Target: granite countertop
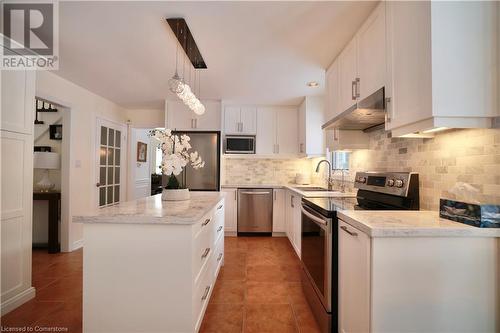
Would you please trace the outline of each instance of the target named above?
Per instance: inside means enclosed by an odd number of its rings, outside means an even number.
[[[287,189],[292,191],[298,194],[303,197],[356,197],[356,192],[349,192],[343,193],[339,191],[302,191],[295,187],[316,187],[319,185],[310,185],[288,184],[242,184],[238,185],[222,185],[221,188],[266,188]]]
[[[496,228],[479,228],[445,219],[439,218],[439,212],[435,211],[376,211],[344,210],[337,213],[338,217],[348,223],[372,237],[500,237],[500,229]]]
[[[138,199],[133,201],[123,202],[113,206],[97,209],[93,212],[82,216],[77,216],[73,217],[73,222],[82,223],[105,223],[126,224],[130,223],[135,224],[192,224],[196,223],[206,214],[218,204],[226,195],[222,192],[198,192],[192,191],[190,200],[182,201],[161,201],[161,194]]]

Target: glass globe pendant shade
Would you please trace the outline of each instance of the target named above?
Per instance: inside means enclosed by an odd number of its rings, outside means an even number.
[[[195,107],[193,110],[197,115],[203,115],[205,112],[205,108],[204,106],[200,101]]]
[[[182,92],[184,88],[184,83],[183,83],[181,78],[179,77],[177,71],[173,76],[168,82],[169,88],[170,91],[176,94],[178,94]]]
[[[177,95],[181,100],[185,101],[187,96],[191,94],[192,95],[191,89],[190,89],[189,85],[185,84],[183,84],[183,88],[182,91],[178,92]]]

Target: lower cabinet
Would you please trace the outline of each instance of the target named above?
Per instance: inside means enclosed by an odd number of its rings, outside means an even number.
[[[498,332],[500,328],[498,308],[499,297],[496,292],[500,285],[498,277],[498,238],[476,237],[431,236],[427,237],[406,235],[402,236],[370,236],[349,223],[340,219],[338,224],[339,254],[339,323],[338,332],[343,333],[379,332],[456,332],[465,330],[469,332]]]
[[[286,230],[286,234],[291,244],[299,257],[299,259],[301,256],[301,201],[302,197],[294,192],[290,190],[286,191],[285,206]]]
[[[286,219],[285,214],[286,190],[282,189],[274,189],[273,192],[273,230],[272,228],[273,233],[286,233]]]
[[[226,188],[221,191],[226,193],[225,202],[225,225],[224,229],[226,233],[237,233],[237,188]]]
[[[370,238],[364,233],[344,222],[339,219],[339,329],[339,333],[370,332],[370,327]]]

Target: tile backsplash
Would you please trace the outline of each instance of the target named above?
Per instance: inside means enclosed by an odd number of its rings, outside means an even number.
[[[311,183],[316,184],[322,183],[322,173],[316,174],[314,170],[320,158],[306,159],[308,158],[291,158],[287,159],[267,158],[244,158],[224,157],[222,160],[222,185],[232,185],[236,184],[240,185],[249,184],[284,184],[295,183],[295,177],[297,173],[305,173],[311,177]]]
[[[390,134],[382,130],[370,133],[370,150],[358,150],[351,153],[349,178],[352,183],[356,171],[410,171],[419,172],[421,209],[438,210],[440,198],[462,199],[448,192],[457,182],[463,182],[473,185],[478,191],[477,200],[483,203],[489,203],[500,204],[500,129],[463,129],[459,130],[450,130],[436,134],[433,139],[392,138]]]

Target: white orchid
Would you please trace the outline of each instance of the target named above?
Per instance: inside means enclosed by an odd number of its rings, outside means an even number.
[[[184,133],[180,137],[172,132],[170,129],[162,130],[155,130],[150,131],[150,136],[160,141],[160,146],[162,150],[163,160],[161,164],[162,173],[169,176],[173,175],[176,176],[180,174],[185,167],[189,164],[195,169],[203,168],[205,163],[199,155],[197,151],[189,152],[193,146],[189,143],[190,137]]]

